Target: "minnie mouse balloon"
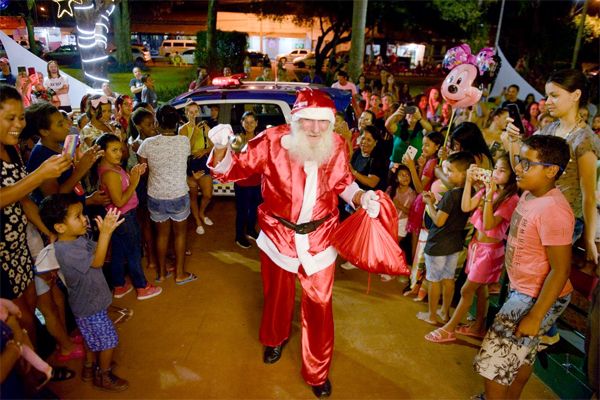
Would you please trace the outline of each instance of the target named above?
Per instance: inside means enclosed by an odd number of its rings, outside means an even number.
[[[495,77],[496,72],[499,68],[499,60],[492,48],[485,48],[480,51],[476,57],[472,55],[470,47],[466,44],[452,48],[447,52],[443,62],[443,67],[451,71],[446,77],[441,87],[441,93],[443,98],[454,108],[465,108],[476,104],[480,99],[482,95],[483,83],[491,83]]]

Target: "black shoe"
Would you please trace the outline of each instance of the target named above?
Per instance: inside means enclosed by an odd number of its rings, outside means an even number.
[[[253,241],[256,241],[259,235],[256,231],[251,231],[246,234],[246,238]]]
[[[316,397],[319,398],[326,398],[330,396],[332,392],[332,386],[328,378],[322,385],[314,386],[312,386],[312,390]]]
[[[252,246],[251,245],[248,240],[244,237],[240,237],[242,238],[237,238],[235,241],[236,245],[244,249],[248,249]]]
[[[276,346],[275,347],[265,346],[265,348],[263,358],[264,363],[269,364],[273,364],[277,362],[281,357],[283,347],[283,343],[282,345]]]

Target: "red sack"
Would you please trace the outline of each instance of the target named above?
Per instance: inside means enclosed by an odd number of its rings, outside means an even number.
[[[370,218],[364,209],[360,208],[336,228],[332,235],[332,244],[341,256],[359,268],[370,273],[394,275],[410,275],[410,269],[406,262],[405,255],[397,243],[398,229],[397,225],[398,217],[394,204],[387,194],[381,191],[376,191],[381,205],[380,213],[377,218]]]

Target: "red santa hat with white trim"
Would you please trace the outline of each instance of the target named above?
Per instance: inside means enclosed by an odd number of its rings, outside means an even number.
[[[297,121],[302,118],[316,120],[328,120],[332,123],[334,123],[336,110],[334,102],[328,94],[320,90],[307,87],[298,91],[297,98],[291,111],[293,121]]]

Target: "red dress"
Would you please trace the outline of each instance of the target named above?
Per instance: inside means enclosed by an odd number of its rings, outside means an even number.
[[[423,221],[423,217],[425,209],[425,204],[422,197],[422,193],[419,193],[413,202],[410,209],[406,229],[407,232],[418,234],[421,228]],[[421,175],[421,180],[425,177],[430,177],[429,181],[426,186],[423,187],[423,191],[429,191],[434,180],[435,174],[435,167],[438,162],[438,158],[432,158],[426,162]]]

